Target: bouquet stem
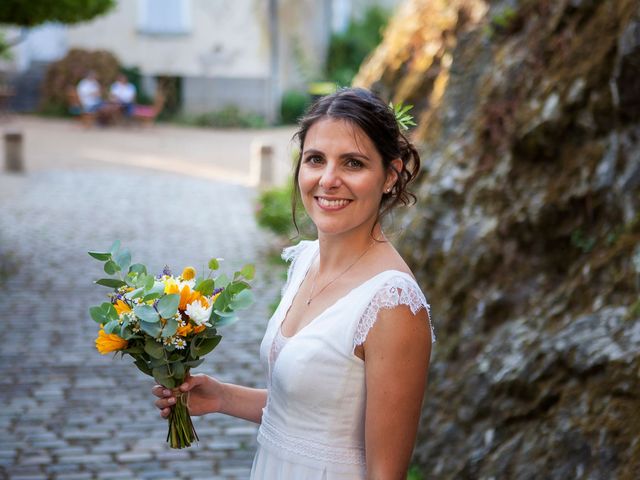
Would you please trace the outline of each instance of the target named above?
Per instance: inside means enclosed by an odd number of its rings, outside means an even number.
[[[187,408],[187,396],[179,391],[176,395],[176,403],[172,408],[168,418],[168,429],[167,440],[170,444],[171,448],[181,449],[191,446],[192,442],[199,440]]]

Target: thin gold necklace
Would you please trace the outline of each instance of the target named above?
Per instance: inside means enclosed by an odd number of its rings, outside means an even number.
[[[373,241],[356,259],[355,261],[350,264],[347,268],[334,278],[323,287],[314,295],[313,293],[315,289],[317,277],[319,272],[319,267],[314,276],[310,293],[306,303],[308,307],[314,298],[321,294],[326,288],[352,268],[372,247],[376,243]]]

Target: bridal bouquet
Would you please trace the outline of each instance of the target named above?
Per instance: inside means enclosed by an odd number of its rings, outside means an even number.
[[[198,438],[187,409],[187,401],[177,389],[191,369],[201,364],[204,356],[213,350],[221,340],[217,328],[235,321],[235,311],[247,307],[254,301],[248,281],[253,279],[255,271],[253,265],[246,265],[231,278],[223,274],[213,277],[221,259],[214,258],[209,261],[207,276],[198,276],[194,267],[186,267],[180,275],[173,275],[167,266],[158,276],[148,273],[146,266],[139,263],[131,264],[131,254],[116,241],[108,252],[87,252],[94,258],[104,263],[104,271],[111,277],[98,279],[95,283],[113,289],[108,295],[111,300],[90,308],[90,317],[100,325],[95,347],[102,354],[113,352],[133,357],[135,365],[144,373],[151,376],[161,385],[176,392],[177,400],[168,419],[169,426],[167,440],[172,448],[186,448]]]

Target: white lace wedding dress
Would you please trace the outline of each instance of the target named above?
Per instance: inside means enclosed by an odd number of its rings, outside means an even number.
[[[318,250],[318,241],[304,241],[284,251],[283,258],[292,261],[280,304],[269,322],[260,350],[260,358],[267,375],[268,397],[258,434],[258,446],[251,472],[251,480],[340,480],[365,478],[364,421],[366,392],[364,362],[354,354],[355,347],[363,343],[381,308],[392,308],[399,305],[408,305],[415,314],[422,308],[429,308],[426,299],[414,279],[406,273],[393,270],[381,272],[349,292],[292,337],[288,338],[282,335],[280,327],[286,313]]]

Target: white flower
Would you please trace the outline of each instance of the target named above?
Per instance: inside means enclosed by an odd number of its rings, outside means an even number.
[[[185,311],[191,320],[198,325],[202,325],[211,326],[211,325],[208,321],[210,317],[212,309],[212,305],[206,308],[199,302],[201,301],[196,300],[187,306]]]
[[[183,339],[178,337],[174,337],[173,340],[173,344],[176,348],[177,349],[184,349],[186,346],[186,341]]]
[[[188,285],[191,290],[193,290],[195,286],[196,282],[195,279],[188,280],[184,280],[180,277],[179,277],[175,279],[180,291],[182,291],[184,287]]]

